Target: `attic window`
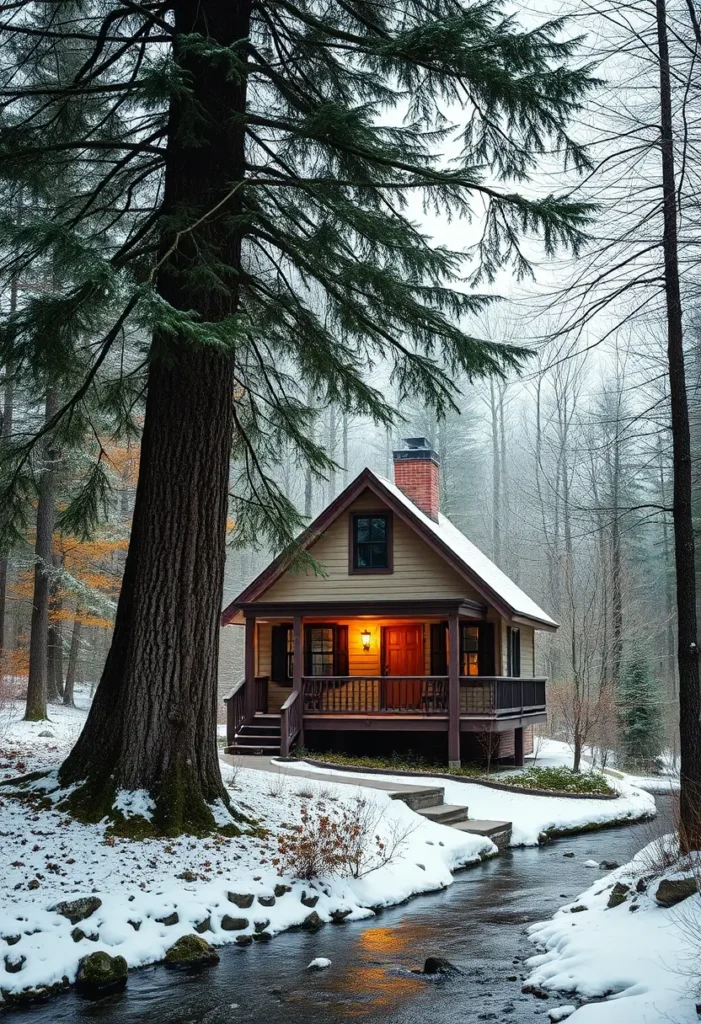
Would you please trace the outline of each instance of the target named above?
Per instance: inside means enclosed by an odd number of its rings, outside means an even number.
[[[351,518],[350,573],[384,573],[392,572],[392,518],[390,512],[365,512],[352,514]]]

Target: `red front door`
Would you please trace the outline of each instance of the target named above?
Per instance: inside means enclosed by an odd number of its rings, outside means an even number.
[[[385,700],[387,708],[399,710],[403,708],[411,709],[418,708],[420,704],[423,684],[420,679],[410,678],[424,675],[424,641],[422,625],[385,626],[384,641],[384,656],[383,675],[393,677],[385,681]]]

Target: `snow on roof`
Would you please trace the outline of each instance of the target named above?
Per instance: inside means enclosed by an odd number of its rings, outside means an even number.
[[[393,497],[406,508],[472,572],[477,576],[518,615],[539,620],[546,624],[556,627],[557,623],[545,612],[481,551],[448,519],[440,513],[438,523],[426,515],[403,491],[387,478],[373,473],[384,488],[390,491]]]

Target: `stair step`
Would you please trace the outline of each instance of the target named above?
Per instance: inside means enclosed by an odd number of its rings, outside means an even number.
[[[457,830],[486,837],[492,840],[501,851],[510,845],[512,833],[512,823],[507,821],[483,820],[470,820],[454,824],[453,827]]]
[[[280,755],[280,745],[251,745],[249,746],[236,743],[225,748],[225,753],[230,754],[239,754],[254,755],[258,754],[265,755]]]
[[[243,725],[240,727],[239,734],[264,735],[280,734],[280,725],[272,722],[267,724]]]
[[[466,821],[467,817],[468,808],[464,806],[442,804],[421,809],[416,812],[432,821],[443,824],[453,824]]]
[[[260,735],[262,736],[250,736],[246,734],[237,734],[233,741],[237,744],[247,746],[280,746],[280,736]]]
[[[400,801],[405,803],[413,810],[418,811],[422,809],[434,807],[442,804],[444,800],[444,787],[417,787],[413,790],[404,790],[387,794],[391,799]]]

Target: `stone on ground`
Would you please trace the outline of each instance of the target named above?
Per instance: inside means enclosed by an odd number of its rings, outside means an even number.
[[[79,964],[76,980],[76,987],[82,993],[92,998],[103,996],[122,989],[127,985],[128,967],[125,957],[119,956],[113,957],[103,951],[96,951],[83,958]]]
[[[213,965],[219,962],[220,958],[216,950],[205,940],[197,935],[191,934],[180,937],[167,951],[165,957],[165,966],[171,968],[186,968]]]

